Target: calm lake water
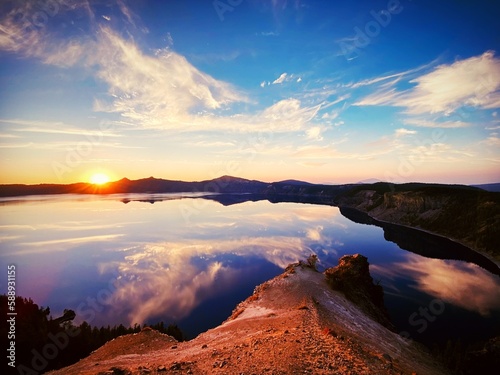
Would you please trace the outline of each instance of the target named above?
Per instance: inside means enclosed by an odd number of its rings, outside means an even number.
[[[466,341],[485,338],[500,334],[500,277],[470,262],[429,258],[433,250],[427,242],[412,238],[406,240],[419,248],[427,257],[400,248],[382,228],[353,222],[342,215],[337,207],[294,203],[247,202],[226,206],[215,201],[189,195],[168,194],[151,196],[134,194],[99,197],[70,195],[15,198],[0,200],[0,266],[5,272],[1,293],[6,293],[7,264],[15,264],[17,268],[18,295],[32,298],[37,304],[50,307],[54,317],[59,316],[64,309],[74,309],[77,314],[76,323],[86,320],[92,325],[105,325],[164,322],[178,324],[190,337],[217,325],[227,318],[236,304],[249,296],[257,285],[280,273],[290,263],[306,259],[312,252],[319,255],[321,269],[336,265],[339,257],[345,254],[360,253],[368,257],[373,278],[384,287],[386,304],[397,329],[417,340],[427,343],[459,338]]]

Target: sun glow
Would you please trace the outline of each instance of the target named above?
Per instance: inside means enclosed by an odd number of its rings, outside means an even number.
[[[101,185],[106,183],[110,181],[110,179],[106,174],[102,173],[95,173],[97,174],[93,174],[90,178],[90,181],[92,184]]]

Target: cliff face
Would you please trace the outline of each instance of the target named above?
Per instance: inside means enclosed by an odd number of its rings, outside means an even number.
[[[257,287],[253,295],[238,305],[225,323],[187,342],[175,342],[169,337],[153,331],[144,331],[135,335],[123,336],[107,344],[76,364],[52,373],[53,375],[94,374],[196,374],[272,374],[292,374],[303,373],[326,374],[442,374],[447,373],[427,353],[419,344],[406,340],[377,322],[368,315],[363,307],[373,297],[370,291],[359,285],[360,294],[364,294],[362,308],[351,301],[348,276],[361,271],[359,278],[365,281],[369,279],[367,258],[358,255],[344,258],[338,268],[330,269],[326,276],[316,271],[313,266],[301,263],[289,266],[283,274]],[[343,292],[329,287],[332,277]]]
[[[360,187],[338,198],[337,203],[340,207],[345,207],[357,209],[380,221],[409,226],[421,229],[445,236],[462,243],[475,250],[487,254],[498,262],[500,258],[500,200],[500,194],[474,189],[457,188],[440,186],[433,186],[413,188],[400,187],[391,189],[381,184],[375,184],[370,186]]]

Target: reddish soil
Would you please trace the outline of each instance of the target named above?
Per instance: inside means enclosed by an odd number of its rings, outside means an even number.
[[[279,276],[257,287],[253,295],[236,307],[231,317],[221,325],[187,342],[177,342],[169,336],[147,329],[137,334],[124,336],[111,341],[81,361],[69,367],[49,373],[53,375],[100,374],[265,374],[419,374],[431,375],[448,373],[419,345],[407,341],[376,322],[339,292],[333,290],[328,286],[324,275],[305,265],[295,265]]]

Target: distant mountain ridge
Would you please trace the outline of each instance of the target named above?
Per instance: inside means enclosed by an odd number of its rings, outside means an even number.
[[[327,184],[316,184],[292,179],[269,183],[265,182],[226,175],[209,180],[193,181],[170,180],[151,177],[134,180],[126,178],[100,185],[82,182],[67,184],[0,184],[0,197],[8,197],[32,195],[69,194],[97,194],[142,193],[168,193],[197,192],[211,194],[246,194],[323,196],[333,198],[339,194],[353,188],[362,185],[364,190],[373,184],[373,186],[391,185],[398,190],[404,190],[425,187],[445,187],[465,189],[480,189],[488,191],[500,191],[500,183],[470,186],[462,185],[429,184],[423,183],[393,184],[378,182],[371,184],[365,181],[356,183],[335,185]]]
[[[135,180],[126,178],[100,185],[88,183],[58,184],[39,184],[35,185],[13,184],[0,185],[0,197],[8,197],[32,195],[67,194],[97,194],[142,193],[177,193],[198,192],[210,194],[261,194],[265,195],[274,194],[320,194],[331,190],[335,190],[340,186],[352,186],[350,185],[319,185],[301,181],[291,180],[269,183],[225,175],[211,180],[189,182],[185,181],[160,179],[152,177]]]
[[[487,184],[471,185],[471,186],[483,189],[484,190],[492,192],[500,192],[500,183],[489,183],[491,184]]]

